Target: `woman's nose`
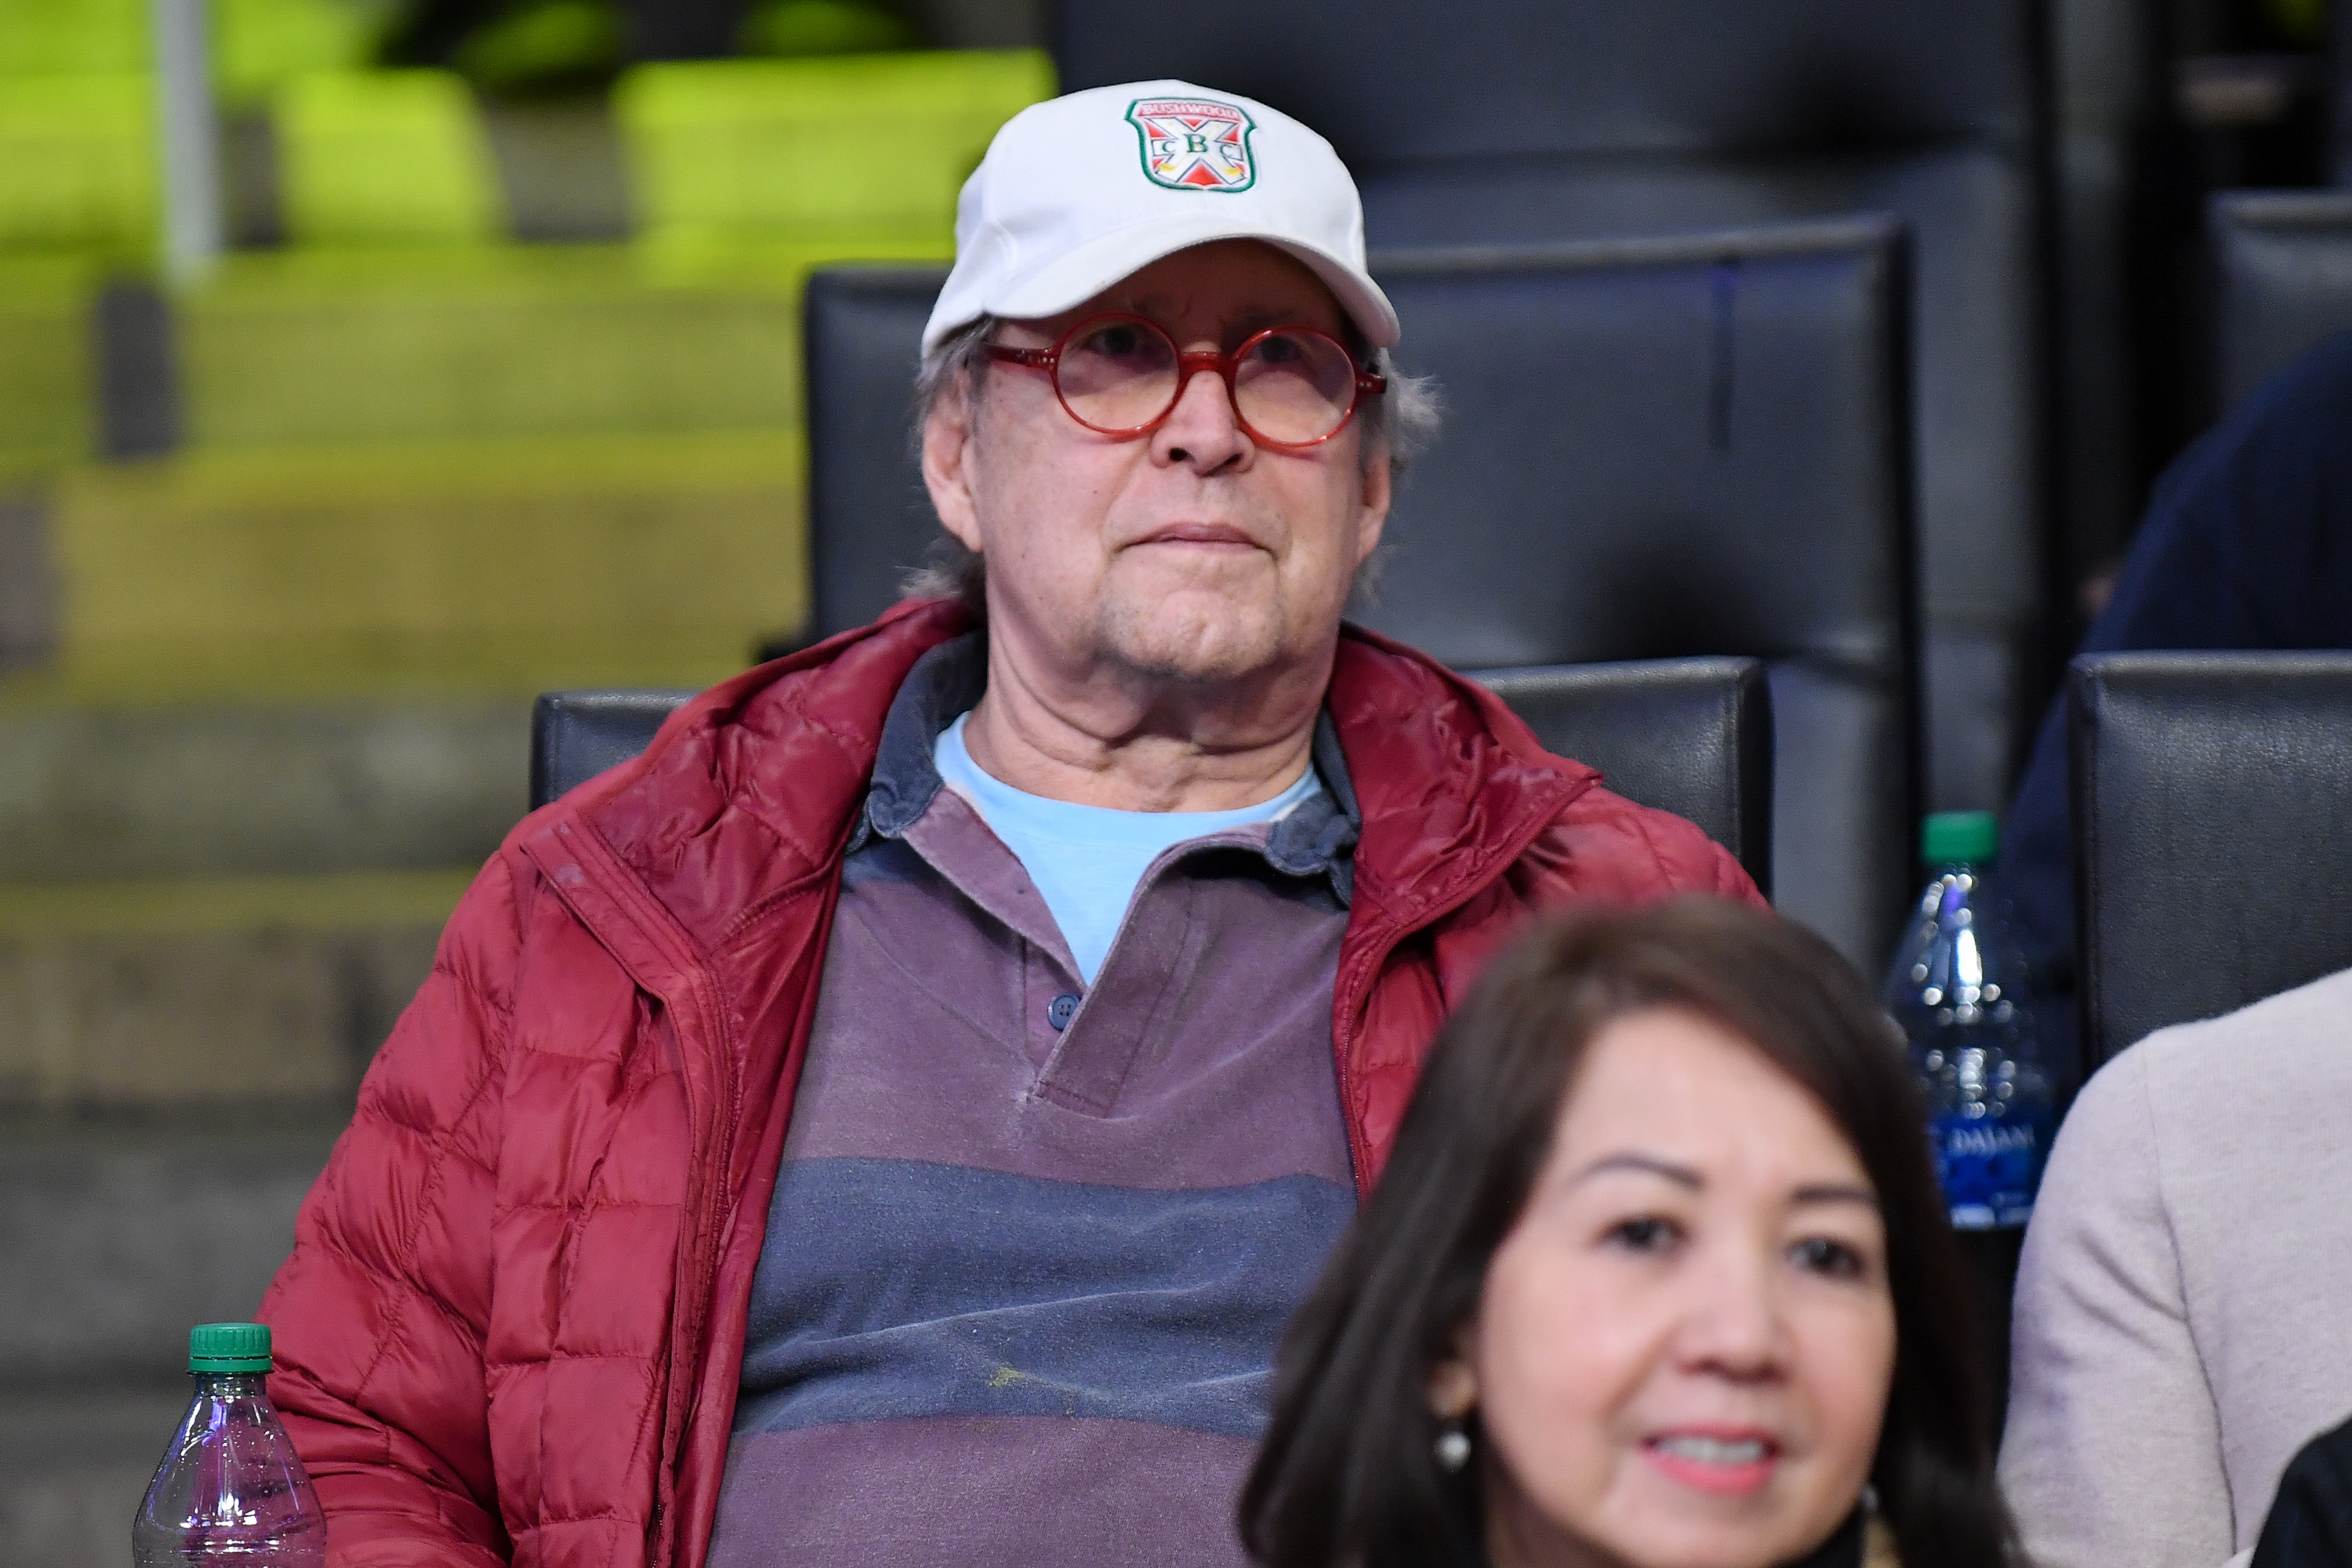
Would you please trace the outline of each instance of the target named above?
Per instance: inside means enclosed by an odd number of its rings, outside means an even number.
[[[1782,1296],[1771,1259],[1749,1257],[1746,1248],[1726,1248],[1689,1279],[1677,1348],[1680,1358],[1688,1365],[1741,1378],[1770,1375],[1786,1363],[1789,1342]]]

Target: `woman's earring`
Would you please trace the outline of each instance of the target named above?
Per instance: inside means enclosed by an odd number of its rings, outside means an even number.
[[[1435,1440],[1433,1449],[1436,1459],[1442,1468],[1451,1474],[1462,1470],[1470,1458],[1472,1444],[1459,1419],[1447,1424]]]
[[[1866,1518],[1874,1518],[1879,1510],[1879,1499],[1874,1485],[1866,1482],[1861,1491],[1860,1501],[1861,1507]]]

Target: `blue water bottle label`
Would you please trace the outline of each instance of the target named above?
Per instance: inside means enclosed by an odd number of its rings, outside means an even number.
[[[1998,1115],[1948,1114],[1932,1119],[1930,1132],[1936,1169],[1956,1229],[1985,1229],[2022,1226],[2031,1215],[2053,1131],[2053,1117],[2046,1107],[2016,1107]]]

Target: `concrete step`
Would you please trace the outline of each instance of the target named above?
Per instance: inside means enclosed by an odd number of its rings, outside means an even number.
[[[415,676],[426,688],[450,675],[512,692],[548,683],[705,684],[741,667],[758,638],[798,626],[807,604],[803,442],[796,430],[185,451],[165,458],[73,468],[59,479],[46,513],[58,580],[58,676],[68,690],[173,696],[362,691],[382,677]]]
[[[130,1387],[73,1386],[0,1395],[0,1540],[7,1542],[5,1560],[14,1568],[131,1568],[130,1531],[132,1516],[184,1410],[189,1392],[183,1382]]]
[[[93,405],[96,376],[92,363],[89,313],[99,292],[100,269],[83,258],[0,257],[0,485],[18,481],[91,455],[96,437]]]
[[[0,1311],[11,1326],[11,1373],[0,1412],[0,1557],[15,1568],[128,1568],[130,1520],[190,1397],[184,1369],[187,1330],[194,1322],[247,1319],[290,1247],[295,1213],[341,1130],[340,1118],[277,1119],[216,1112],[162,1120],[10,1119],[0,1132]]]
[[[349,1113],[269,1119],[247,1108],[142,1119],[13,1118],[0,1139],[0,1319],[11,1325],[11,1390],[168,1384],[184,1372],[187,1329],[196,1321],[250,1319],[269,1279],[291,1248],[294,1216]],[[168,1428],[156,1434],[149,1462],[160,1449]]]
[[[437,935],[476,868],[440,870],[0,887],[0,1111],[134,1110],[174,1106],[209,1112],[242,1106],[347,1110],[361,1072],[429,969]]]
[[[172,707],[0,703],[0,882],[432,868],[480,863],[526,810],[530,698],[484,695],[435,700]]]
[[[700,287],[671,282],[637,246],[425,245],[349,249],[310,247],[231,255],[175,308],[186,432],[194,444],[254,446],[793,427],[800,419],[799,289],[804,268]]]

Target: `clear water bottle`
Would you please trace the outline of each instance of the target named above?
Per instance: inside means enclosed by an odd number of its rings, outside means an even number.
[[[1994,814],[1977,812],[1932,815],[1925,825],[1923,858],[1936,870],[1893,966],[1884,1002],[1906,1033],[1929,1109],[1929,1131],[1937,1171],[1955,1228],[1979,1230],[2022,1226],[2030,1215],[2055,1125],[2054,1089],[2041,1057],[2024,952],[1984,877],[1999,848]]]
[[[199,1324],[191,1331],[189,1368],[196,1384],[191,1404],[132,1522],[132,1548],[135,1568],[186,1568],[192,1564],[233,1564],[239,1568],[324,1568],[327,1528],[311,1483],[263,1388],[271,1363],[270,1329],[256,1322]]]

